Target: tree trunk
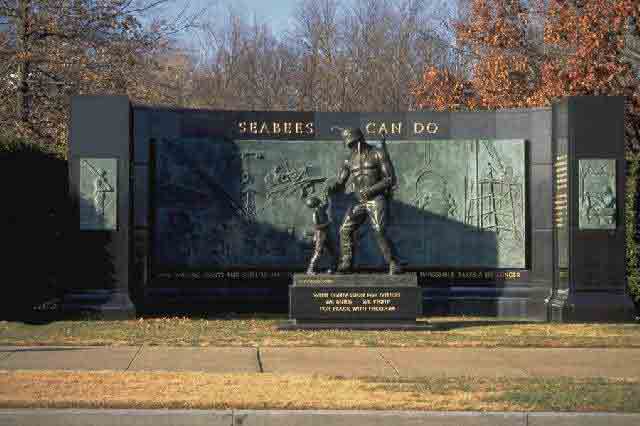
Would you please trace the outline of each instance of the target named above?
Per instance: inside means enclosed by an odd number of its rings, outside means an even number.
[[[16,21],[16,45],[18,57],[18,63],[17,74],[18,78],[17,99],[17,109],[19,120],[23,123],[27,123],[30,117],[29,86],[28,78],[30,71],[29,45],[28,41],[29,35],[29,28],[31,0],[18,0],[17,16]]]

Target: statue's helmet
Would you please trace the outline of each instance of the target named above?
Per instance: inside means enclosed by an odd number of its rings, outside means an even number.
[[[309,197],[305,200],[305,202],[306,206],[310,208],[315,208],[321,204],[321,200],[317,197],[313,196]]]
[[[350,147],[354,143],[360,140],[364,140],[364,135],[360,129],[361,128],[347,128],[342,131],[342,136],[344,143],[346,147]]]

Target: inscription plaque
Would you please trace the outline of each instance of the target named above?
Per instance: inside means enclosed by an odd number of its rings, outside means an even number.
[[[374,328],[416,327],[416,316],[422,313],[421,289],[417,284],[417,275],[412,273],[396,275],[368,274],[327,274],[309,275],[293,274],[293,284],[289,289],[290,303],[289,322],[281,327],[285,328],[307,327],[312,328],[334,325],[350,328],[360,326]]]
[[[80,158],[80,197],[79,201],[80,213],[80,230],[116,230],[117,224],[117,158]]]
[[[569,192],[568,187],[569,171],[569,163],[567,151],[568,143],[567,138],[558,138],[557,147],[557,154],[554,160],[554,197],[553,201],[554,225],[556,229],[556,239],[557,243],[556,260],[558,270],[556,279],[564,285],[568,285],[569,251],[568,208]]]
[[[555,179],[554,204],[553,208],[554,214],[554,223],[556,228],[564,228],[567,223],[568,183],[568,167],[567,154],[556,156],[554,163]]]
[[[579,229],[616,229],[616,175],[615,170],[616,164],[615,159],[579,159]]]

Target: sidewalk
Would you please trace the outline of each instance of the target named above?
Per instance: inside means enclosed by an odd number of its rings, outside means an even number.
[[[468,426],[634,426],[640,423],[640,414],[592,413],[512,412],[450,412],[406,411],[306,410],[302,411],[284,410],[66,410],[0,410],[0,426],[78,426],[82,425],[105,426],[117,426],[121,425],[136,426],[313,426],[321,425],[334,426]]]
[[[321,374],[346,377],[370,376],[411,377],[473,376],[478,377],[575,377],[640,378],[640,349],[598,348],[343,348],[317,347],[292,348],[276,347],[164,347],[143,345],[134,347],[59,347],[48,346],[26,347],[0,347],[0,370],[34,369],[42,370],[182,371],[268,373]],[[75,425],[114,426],[118,425],[269,426],[312,426],[320,424],[331,426],[366,426],[370,425],[425,426],[543,426],[630,426],[640,424],[640,413],[492,412],[468,411],[458,412],[434,411],[290,410],[183,410],[149,409],[125,410],[103,409],[0,409],[0,426]]]
[[[640,349],[606,348],[404,348],[340,348],[318,347],[291,348],[275,347],[168,347],[148,346],[126,347],[8,347],[0,347],[0,370],[34,369],[43,370],[104,370],[127,371],[200,371],[212,373],[241,372],[251,373],[262,372],[269,373],[318,374],[347,377],[377,376],[390,377],[432,377],[455,376],[498,377],[575,377],[640,378]]]

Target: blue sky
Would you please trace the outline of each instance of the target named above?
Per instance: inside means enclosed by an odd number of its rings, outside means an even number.
[[[255,13],[267,23],[271,25],[272,29],[275,33],[279,33],[286,29],[288,20],[291,16],[297,2],[297,0],[242,0],[247,6],[248,11],[251,13]]]
[[[250,22],[254,15],[259,23],[265,23],[269,25],[275,36],[280,36],[287,30],[292,28],[292,16],[297,6],[301,0],[169,0],[159,11],[165,16],[175,16],[185,5],[189,5],[189,10],[193,13],[206,8],[206,13],[200,17],[205,21],[216,22],[217,17],[226,17],[230,7]],[[453,3],[447,0],[427,0],[424,5],[437,11],[448,11]],[[189,46],[196,41],[196,34],[184,33],[178,37]],[[342,6],[350,4],[354,0],[339,0],[337,5]],[[436,26],[440,20],[439,16],[432,15],[433,22]]]
[[[288,22],[299,0],[171,0],[163,8],[165,13],[171,16],[176,14],[183,8],[185,4],[189,4],[192,11],[197,11],[207,7],[207,15],[214,20],[218,13],[226,13],[230,5],[236,9],[248,19],[252,18],[255,14],[259,22],[263,22],[269,24],[275,34],[279,35],[289,27]]]

